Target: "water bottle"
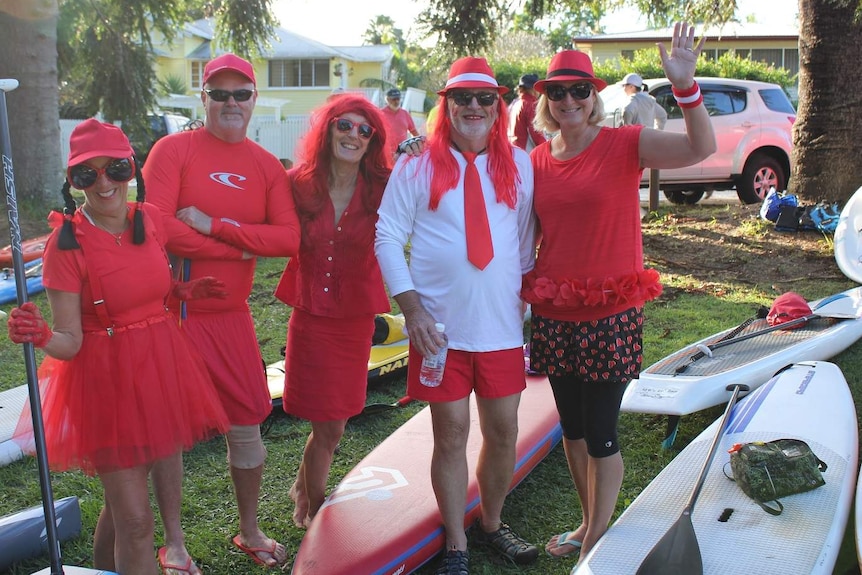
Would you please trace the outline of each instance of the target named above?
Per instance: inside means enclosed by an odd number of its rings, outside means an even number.
[[[444,345],[440,347],[437,353],[433,355],[424,357],[421,365],[419,377],[421,383],[426,386],[431,387],[436,387],[441,384],[447,356],[447,350],[448,340],[445,334],[445,324],[436,322],[435,327],[437,332],[442,335],[445,341]]]

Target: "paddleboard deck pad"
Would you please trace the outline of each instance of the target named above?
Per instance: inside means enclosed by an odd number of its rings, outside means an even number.
[[[836,365],[824,362],[801,362],[784,371],[739,401],[734,409],[691,516],[706,575],[757,575],[832,574],[853,500],[857,469],[858,433],[855,406],[843,375]],[[646,555],[679,518],[708,453],[721,419],[706,428],[645,488],[574,570],[572,575],[617,575],[636,572]],[[809,492],[781,498],[785,509],[779,517],[766,513],[723,473],[725,464],[730,474],[728,450],[736,443],[781,439],[792,438],[804,440],[828,467],[824,475],[825,485]]]
[[[430,476],[433,441],[430,407],[425,407],[368,454],[339,484],[329,496],[305,535],[296,556],[292,571],[293,575],[372,575],[406,575],[430,560],[444,548],[445,538]],[[562,438],[552,392],[546,378],[528,376],[526,388],[521,397],[515,474],[510,489],[514,488],[551,450]],[[475,400],[471,397],[471,424],[467,448],[469,480],[464,522],[467,527],[479,515],[479,498],[475,470],[482,440]]]
[[[841,319],[818,317],[795,329],[779,330],[717,348],[711,352],[713,357],[705,356],[692,362],[692,358],[704,346],[715,344],[736,328],[728,329],[689,345],[651,365],[641,372],[639,379],[632,381],[627,388],[621,404],[621,411],[673,415],[685,415],[727,402],[730,396],[727,385],[738,383],[748,385],[752,390],[767,381],[781,368],[796,361],[816,361],[829,359],[846,349],[862,336],[862,319]],[[809,302],[814,311],[822,301],[846,301],[847,309],[856,314],[862,313],[862,288],[857,287],[824,299]],[[769,327],[766,319],[756,319],[735,337],[740,338]]]

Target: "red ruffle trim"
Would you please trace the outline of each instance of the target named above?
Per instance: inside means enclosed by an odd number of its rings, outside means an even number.
[[[572,309],[623,305],[628,303],[635,305],[654,299],[663,292],[658,272],[652,269],[646,269],[642,271],[617,277],[597,278],[590,278],[586,280],[562,280],[558,283],[548,277],[538,277],[533,270],[523,278],[521,293],[522,300],[530,304],[539,304],[548,303],[561,308]]]

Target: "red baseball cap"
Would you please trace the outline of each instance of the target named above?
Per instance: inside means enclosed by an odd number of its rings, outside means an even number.
[[[244,76],[256,86],[256,83],[253,66],[250,62],[232,53],[226,53],[212,60],[206,64],[203,77],[203,85],[206,85],[212,76],[220,72],[227,71],[233,71]]]
[[[70,136],[70,151],[67,165],[72,166],[80,164],[90,159],[103,156],[116,159],[133,157],[134,152],[127,137],[120,128],[112,124],[101,122],[92,118],[81,123],[75,127]]]
[[[442,97],[450,90],[461,88],[490,88],[496,90],[502,95],[509,91],[507,87],[498,84],[490,67],[484,58],[472,57],[464,57],[455,61],[451,67],[445,88],[436,93]]]

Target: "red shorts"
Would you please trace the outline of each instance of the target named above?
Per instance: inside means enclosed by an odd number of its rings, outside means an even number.
[[[430,402],[444,402],[460,400],[466,397],[473,391],[480,397],[491,399],[509,396],[523,391],[526,387],[523,350],[521,347],[505,350],[486,352],[469,352],[449,349],[442,382],[439,387],[428,387],[420,383],[419,374],[423,356],[411,345],[409,351],[407,387],[409,397]]]

